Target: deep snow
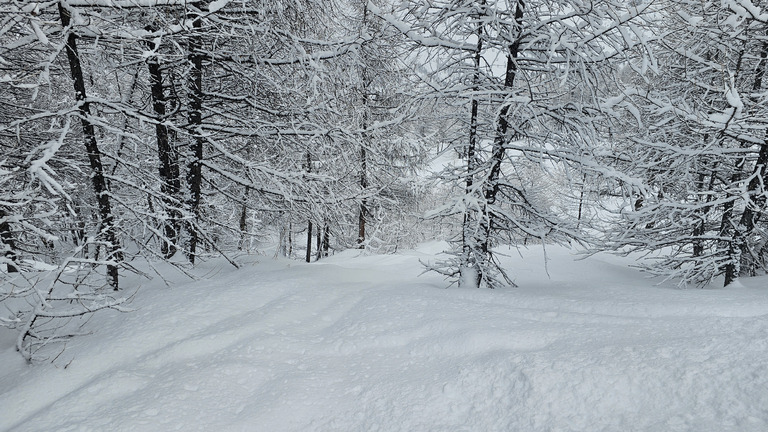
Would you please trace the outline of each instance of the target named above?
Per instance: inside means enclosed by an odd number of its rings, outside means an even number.
[[[741,288],[678,290],[671,284],[656,285],[628,265],[628,259],[601,255],[578,261],[567,248],[548,248],[548,278],[540,249],[532,248],[505,260],[520,287],[506,290],[444,289],[445,281],[433,274],[421,275],[420,259],[431,259],[441,245],[434,244],[400,255],[362,256],[356,251],[345,252],[318,263],[308,264],[262,256],[241,258],[246,268],[237,271],[217,262],[207,262],[198,270],[208,278],[194,282],[169,272],[170,289],[158,281],[144,281],[131,313],[101,312],[87,324],[92,334],[75,339],[55,362],[28,367],[13,348],[14,334],[0,328],[0,430],[20,431],[652,431],[768,431],[768,278],[743,279]]]

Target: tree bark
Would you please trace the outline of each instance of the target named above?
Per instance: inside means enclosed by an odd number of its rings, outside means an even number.
[[[495,134],[490,159],[490,167],[488,177],[484,186],[484,199],[483,212],[480,223],[482,239],[479,243],[483,261],[491,261],[491,234],[496,216],[495,205],[500,186],[499,180],[501,172],[501,168],[506,152],[507,137],[509,126],[508,118],[510,103],[505,103],[501,108],[497,117]],[[520,48],[520,39],[516,35],[515,40],[511,42],[508,48],[504,86],[505,90],[513,88],[517,72],[517,60]],[[522,25],[524,6],[524,0],[517,0],[514,16],[518,34]]]
[[[738,227],[734,226],[733,215],[735,197],[731,199],[723,205],[723,214],[721,219],[720,234],[721,238],[732,237],[727,240],[727,255],[729,259],[724,268],[724,278],[725,276],[724,287],[735,281],[738,277],[740,272],[740,252],[740,248],[734,244],[738,242],[741,235],[738,231]],[[742,158],[737,162],[730,179],[730,185],[736,184],[741,178],[743,167],[746,159]]]
[[[240,239],[238,247],[239,251],[245,249],[246,241],[248,235],[247,230],[247,202],[249,194],[249,188],[245,186],[245,189],[243,193],[243,197],[239,221]]]
[[[190,68],[188,79],[189,103],[188,121],[191,140],[189,149],[188,170],[186,178],[189,190],[188,209],[193,219],[188,223],[189,243],[188,256],[190,263],[194,265],[200,238],[199,228],[202,180],[202,165],[204,140],[200,128],[202,124],[202,103],[203,99],[202,82],[202,67],[204,56],[202,52],[202,40],[201,35],[202,19],[197,12],[192,22],[192,29],[189,37],[187,58]]]
[[[578,230],[581,224],[583,215],[583,208],[585,192],[587,178],[587,174],[585,172],[582,177],[582,181],[580,190],[579,199],[577,218],[577,222],[576,229]]]
[[[328,257],[329,255],[330,243],[330,228],[327,222],[328,221],[326,221],[323,232],[322,251],[322,257]]]
[[[293,233],[292,222],[289,222],[288,226],[287,241],[288,242],[287,249],[287,257],[292,257],[293,241]]]
[[[100,221],[100,230],[106,243],[108,254],[107,259],[113,262],[107,265],[107,282],[115,290],[119,290],[118,271],[118,263],[123,260],[123,255],[117,238],[110,198],[104,174],[104,169],[101,158],[101,152],[97,143],[95,129],[89,118],[91,114],[90,103],[87,99],[84,78],[76,41],[77,35],[69,28],[66,42],[66,51],[82,126],[84,142],[92,173],[91,177],[93,189],[97,199]],[[70,27],[71,15],[61,1],[58,5],[60,18],[65,29]]]
[[[367,198],[362,198],[360,204],[358,218],[358,231],[357,244],[359,249],[365,249],[366,231],[366,224],[368,212],[368,203]],[[367,170],[367,156],[365,146],[367,144],[362,144],[360,151],[360,185],[361,189],[365,194],[368,187]]]
[[[370,144],[370,135],[367,130],[369,121],[369,101],[370,81],[368,77],[367,65],[363,65],[360,73],[362,81],[362,109],[361,140],[359,160],[360,164],[360,175],[359,184],[364,195],[368,187],[367,164],[368,163],[366,150]],[[366,225],[368,210],[368,205],[367,198],[362,198],[360,202],[358,216],[358,234],[356,242],[359,249],[365,249],[366,231]],[[362,28],[367,32],[368,28],[368,8],[366,3],[363,10]]]
[[[465,187],[465,197],[470,197],[473,192],[474,178],[477,162],[476,158],[479,103],[477,99],[480,81],[480,68],[482,57],[482,47],[483,27],[481,22],[476,30],[478,39],[473,62],[474,71],[473,78],[472,97],[470,103],[470,117],[468,143],[465,155],[466,160]],[[462,253],[459,266],[460,284],[468,281],[470,277],[475,287],[479,286],[481,275],[475,268],[477,266],[474,248],[475,227],[471,226],[473,220],[470,209],[465,209],[463,214],[461,239],[462,245]],[[470,275],[471,271],[475,271],[475,275]]]
[[[8,261],[6,263],[7,273],[15,273],[20,271],[15,264],[17,260],[16,245],[11,230],[10,224],[7,219],[8,215],[4,209],[0,207],[0,242],[8,247],[4,255]]]
[[[181,226],[181,213],[179,209],[181,184],[179,166],[178,155],[170,143],[168,129],[164,122],[167,120],[166,113],[166,98],[164,92],[161,67],[156,55],[148,59],[147,64],[149,73],[152,104],[156,119],[155,132],[158,151],[159,171],[161,182],[162,199],[167,217],[163,222],[164,239],[162,239],[161,252],[167,260],[176,253]],[[155,51],[157,47],[155,42],[148,42],[150,50]]]
[[[311,220],[309,221],[308,222],[307,230],[307,234],[306,253],[305,260],[307,263],[311,262],[312,240],[312,235],[313,225]]]

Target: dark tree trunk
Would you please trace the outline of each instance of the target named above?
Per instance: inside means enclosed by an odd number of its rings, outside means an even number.
[[[8,273],[14,273],[19,271],[15,264],[17,260],[17,257],[15,241],[13,237],[10,225],[7,219],[8,215],[4,209],[0,208],[0,243],[6,245],[8,249],[4,254],[7,260],[6,265]]]
[[[508,119],[510,104],[504,104],[501,108],[496,123],[496,129],[490,159],[490,164],[488,177],[484,186],[484,195],[485,201],[480,224],[482,237],[479,241],[483,261],[490,261],[491,245],[491,232],[494,226],[494,220],[497,216],[495,208],[497,195],[500,188],[499,180],[503,161],[505,157],[509,126]],[[517,60],[520,48],[520,40],[517,36],[508,48],[504,86],[505,90],[513,88],[517,70]],[[522,25],[524,6],[523,0],[518,0],[516,5],[515,14],[516,32],[519,33]]]
[[[191,140],[189,149],[188,170],[186,178],[189,194],[187,204],[193,220],[188,223],[189,245],[188,255],[190,263],[194,264],[198,245],[201,237],[199,231],[201,195],[202,185],[202,167],[204,139],[200,128],[202,124],[202,104],[203,100],[202,81],[202,71],[204,55],[201,51],[202,47],[201,33],[202,19],[198,13],[193,18],[191,32],[189,36],[188,47],[189,52],[187,58],[190,68],[188,79],[189,103],[188,121]]]
[[[470,104],[470,117],[468,143],[465,155],[466,161],[465,196],[469,197],[473,193],[474,177],[477,164],[476,157],[479,101],[477,100],[481,75],[480,68],[482,57],[482,46],[483,28],[481,23],[477,30],[478,41],[473,61],[474,72],[473,79],[472,98]],[[462,252],[459,271],[460,277],[460,284],[466,281],[470,271],[476,271],[475,246],[475,228],[472,224],[473,220],[470,209],[466,209],[463,214],[461,239],[462,245]],[[479,286],[481,275],[477,272],[473,279],[474,287]]]
[[[307,263],[311,262],[312,240],[312,235],[313,225],[311,219],[309,222],[308,220],[307,232],[306,253],[305,260]]]
[[[365,249],[366,231],[366,224],[368,212],[368,203],[367,198],[362,198],[359,209],[358,220],[358,229],[357,244],[359,249]],[[367,135],[365,132],[362,137],[364,142],[360,149],[360,186],[363,193],[367,193],[366,190],[368,188],[367,167],[367,159],[366,146],[368,143]],[[363,128],[367,127],[365,124]]]
[[[371,142],[371,138],[367,129],[369,125],[369,95],[371,83],[367,67],[364,64],[361,71],[362,87],[362,114],[360,156],[360,174],[359,183],[362,193],[366,195],[368,186],[369,186],[367,168],[367,149]],[[358,249],[365,249],[366,233],[366,225],[368,213],[368,202],[367,198],[362,198],[359,205],[358,220],[358,233],[356,241]],[[363,10],[362,24],[363,28],[367,30],[368,26],[368,8],[366,3]]]
[[[117,263],[121,262],[123,258],[121,249],[117,239],[110,199],[101,158],[101,153],[97,143],[95,129],[90,120],[90,104],[86,97],[85,84],[76,42],[77,36],[70,28],[66,42],[66,50],[72,78],[82,126],[84,143],[92,172],[91,176],[93,189],[97,200],[100,220],[100,230],[107,246],[107,259]],[[115,290],[119,290],[118,269],[117,264],[107,264],[107,276],[108,284]],[[59,2],[58,7],[60,18],[65,29],[69,27],[71,19],[70,12]]]
[[[579,196],[579,200],[577,218],[577,222],[576,229],[578,230],[580,226],[582,220],[583,214],[583,207],[585,192],[587,176],[586,172],[583,175],[581,187]]]
[[[287,240],[288,242],[287,257],[292,257],[293,239],[293,233],[292,222],[289,222],[288,227]]]
[[[312,240],[312,234],[313,226],[312,221],[310,218],[308,221],[307,232],[306,253],[305,260],[307,263],[311,262]],[[306,160],[306,164],[305,168],[307,173],[310,174],[312,171],[312,161],[311,154],[308,149],[305,156]]]
[[[703,217],[697,223],[694,227],[692,235],[694,237],[693,244],[693,256],[698,257],[702,256],[704,252],[704,243],[698,238],[705,234],[705,221]]]
[[[241,250],[245,249],[247,235],[247,202],[249,193],[249,189],[247,186],[244,191],[239,221],[240,239],[238,249]]]
[[[327,222],[326,222],[324,226],[323,234],[322,249],[322,256],[324,257],[328,257],[329,255],[330,243],[330,228]]]
[[[177,153],[170,143],[168,129],[165,123],[166,119],[166,98],[164,92],[161,67],[156,55],[147,60],[153,109],[157,121],[155,129],[159,163],[159,171],[163,204],[167,217],[163,222],[164,239],[162,239],[161,252],[167,260],[176,253],[181,225],[181,213],[179,209],[181,184],[178,157]],[[149,48],[154,51],[158,48],[154,42],[149,42]]]
[[[723,214],[721,219],[720,234],[721,239],[731,237],[727,240],[727,256],[730,258],[724,267],[724,278],[725,276],[724,287],[730,284],[738,278],[740,270],[740,254],[736,254],[741,250],[734,244],[738,243],[741,234],[738,231],[738,227],[734,226],[733,215],[735,197],[731,199],[723,205]],[[737,162],[730,180],[730,185],[734,185],[741,179],[743,167],[746,159],[742,158]]]

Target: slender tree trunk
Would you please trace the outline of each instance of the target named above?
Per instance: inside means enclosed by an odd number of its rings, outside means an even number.
[[[247,202],[249,194],[249,188],[245,187],[243,194],[240,216],[239,220],[240,240],[238,247],[239,251],[240,250],[246,249],[247,229]]]
[[[324,257],[328,257],[329,255],[330,243],[330,228],[327,222],[327,220],[324,225],[323,235],[322,248],[322,256]]]
[[[287,256],[287,234],[285,226],[281,226],[279,230],[279,239],[278,248],[276,252],[276,256]]]
[[[367,129],[369,125],[369,101],[370,81],[367,66],[363,65],[360,73],[362,81],[362,110],[361,139],[359,159],[360,165],[359,184],[363,194],[367,193],[368,183],[367,165],[368,163],[366,149],[371,145],[371,139]],[[358,233],[356,242],[359,249],[365,249],[366,233],[366,226],[368,211],[368,203],[367,198],[362,198],[359,205],[358,218]],[[362,25],[362,30],[367,32],[368,28],[368,8],[366,3],[363,10]]]
[[[307,263],[311,262],[312,240],[312,234],[313,228],[312,219],[308,219],[307,232],[306,253],[305,260]],[[312,161],[311,154],[308,149],[305,156],[306,158],[306,171],[309,175],[312,171]]]
[[[192,219],[188,224],[189,237],[189,246],[188,255],[190,263],[194,264],[200,237],[199,229],[202,182],[202,165],[204,140],[200,129],[202,124],[202,103],[203,99],[202,82],[202,67],[203,59],[201,34],[202,20],[200,16],[196,14],[193,19],[191,32],[189,36],[188,47],[189,51],[187,58],[190,68],[188,79],[189,103],[188,121],[191,139],[186,179],[189,190],[188,206]]]
[[[496,216],[496,198],[500,188],[499,180],[502,166],[506,152],[507,136],[509,127],[508,118],[510,103],[505,103],[501,108],[496,123],[496,129],[490,159],[490,167],[488,177],[484,186],[484,196],[485,200],[481,220],[481,230],[482,238],[480,242],[481,255],[484,262],[489,262],[491,258],[491,234]],[[513,89],[517,71],[517,60],[520,48],[520,39],[516,36],[514,41],[508,47],[504,86],[505,89]],[[515,12],[516,33],[519,33],[522,25],[524,6],[523,0],[517,0]]]
[[[579,197],[579,201],[577,218],[577,222],[576,229],[578,230],[580,226],[582,219],[583,207],[585,191],[586,185],[587,175],[585,172],[583,175],[581,187]]]
[[[312,244],[312,235],[313,225],[312,220],[308,221],[307,232],[306,253],[305,260],[307,263],[311,262]]]
[[[478,95],[481,76],[480,71],[482,56],[482,47],[483,28],[482,23],[478,25],[477,32],[478,41],[473,61],[474,72],[473,79],[472,97],[470,103],[470,117],[468,143],[465,155],[466,160],[465,201],[473,194],[475,171],[477,167],[477,152],[478,118],[479,103],[477,99]],[[474,219],[472,215],[473,209],[465,209],[463,214],[461,240],[462,246],[462,253],[459,266],[459,284],[471,282],[475,287],[479,286],[481,276],[476,267],[475,247],[476,227],[472,226]]]
[[[0,207],[0,243],[4,244],[8,248],[4,254],[7,260],[6,264],[7,272],[12,273],[19,272],[19,271],[15,264],[17,260],[16,245],[12,233],[10,225],[7,219],[8,215],[4,209]]]
[[[69,29],[66,42],[66,50],[75,92],[75,98],[77,102],[83,131],[84,143],[92,172],[91,176],[93,189],[97,200],[100,219],[100,230],[107,246],[108,257],[105,257],[115,263],[107,265],[107,282],[115,290],[119,290],[118,267],[117,263],[123,260],[122,252],[117,238],[110,198],[104,174],[104,168],[101,158],[101,152],[97,143],[95,129],[90,120],[90,104],[86,96],[85,83],[76,41],[77,37],[73,31]],[[65,29],[70,28],[71,15],[61,1],[58,6],[61,21]]]
[[[357,242],[358,248],[363,249],[365,248],[366,234],[366,223],[368,212],[368,203],[367,198],[362,198],[359,209],[358,220],[358,233]],[[368,187],[367,170],[367,158],[365,144],[362,144],[360,151],[360,185],[361,189],[365,194]]]
[[[293,235],[292,222],[289,222],[288,226],[287,241],[288,242],[287,249],[287,257],[292,257],[293,239]]]
[[[179,207],[181,201],[179,197],[181,185],[178,155],[170,143],[168,129],[165,123],[166,119],[166,98],[164,92],[161,66],[156,55],[147,60],[150,82],[150,92],[152,99],[152,105],[157,122],[155,126],[155,131],[158,153],[162,198],[167,219],[163,220],[163,227],[164,239],[162,239],[161,252],[167,260],[176,253],[181,226],[181,214]],[[157,49],[155,42],[148,42],[149,48],[153,51]]]
[[[731,237],[727,240],[727,255],[729,259],[724,268],[724,278],[725,276],[724,287],[735,281],[738,277],[740,272],[740,253],[740,249],[736,245],[742,235],[738,232],[738,227],[734,226],[733,213],[735,197],[724,204],[723,209],[723,214],[721,219],[720,234],[721,238]],[[730,186],[733,187],[741,178],[745,160],[744,157],[737,162],[730,180]]]

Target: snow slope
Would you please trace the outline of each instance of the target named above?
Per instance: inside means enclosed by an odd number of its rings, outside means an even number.
[[[251,256],[245,268],[236,272],[215,261],[201,266],[208,280],[190,281],[172,275],[172,289],[156,281],[145,282],[130,314],[102,313],[88,323],[94,334],[75,339],[55,362],[29,367],[13,349],[13,334],[0,332],[0,431],[619,431],[768,431],[768,278],[744,279],[742,287],[704,290],[657,286],[629,267],[626,259],[601,255],[577,262],[566,248],[548,250],[550,279],[545,274],[541,250],[531,249],[506,259],[521,288],[505,290],[444,289],[444,282],[434,275],[416,276],[423,270],[418,259],[431,259],[438,245],[429,245],[408,254],[360,257],[352,250],[313,264]]]

